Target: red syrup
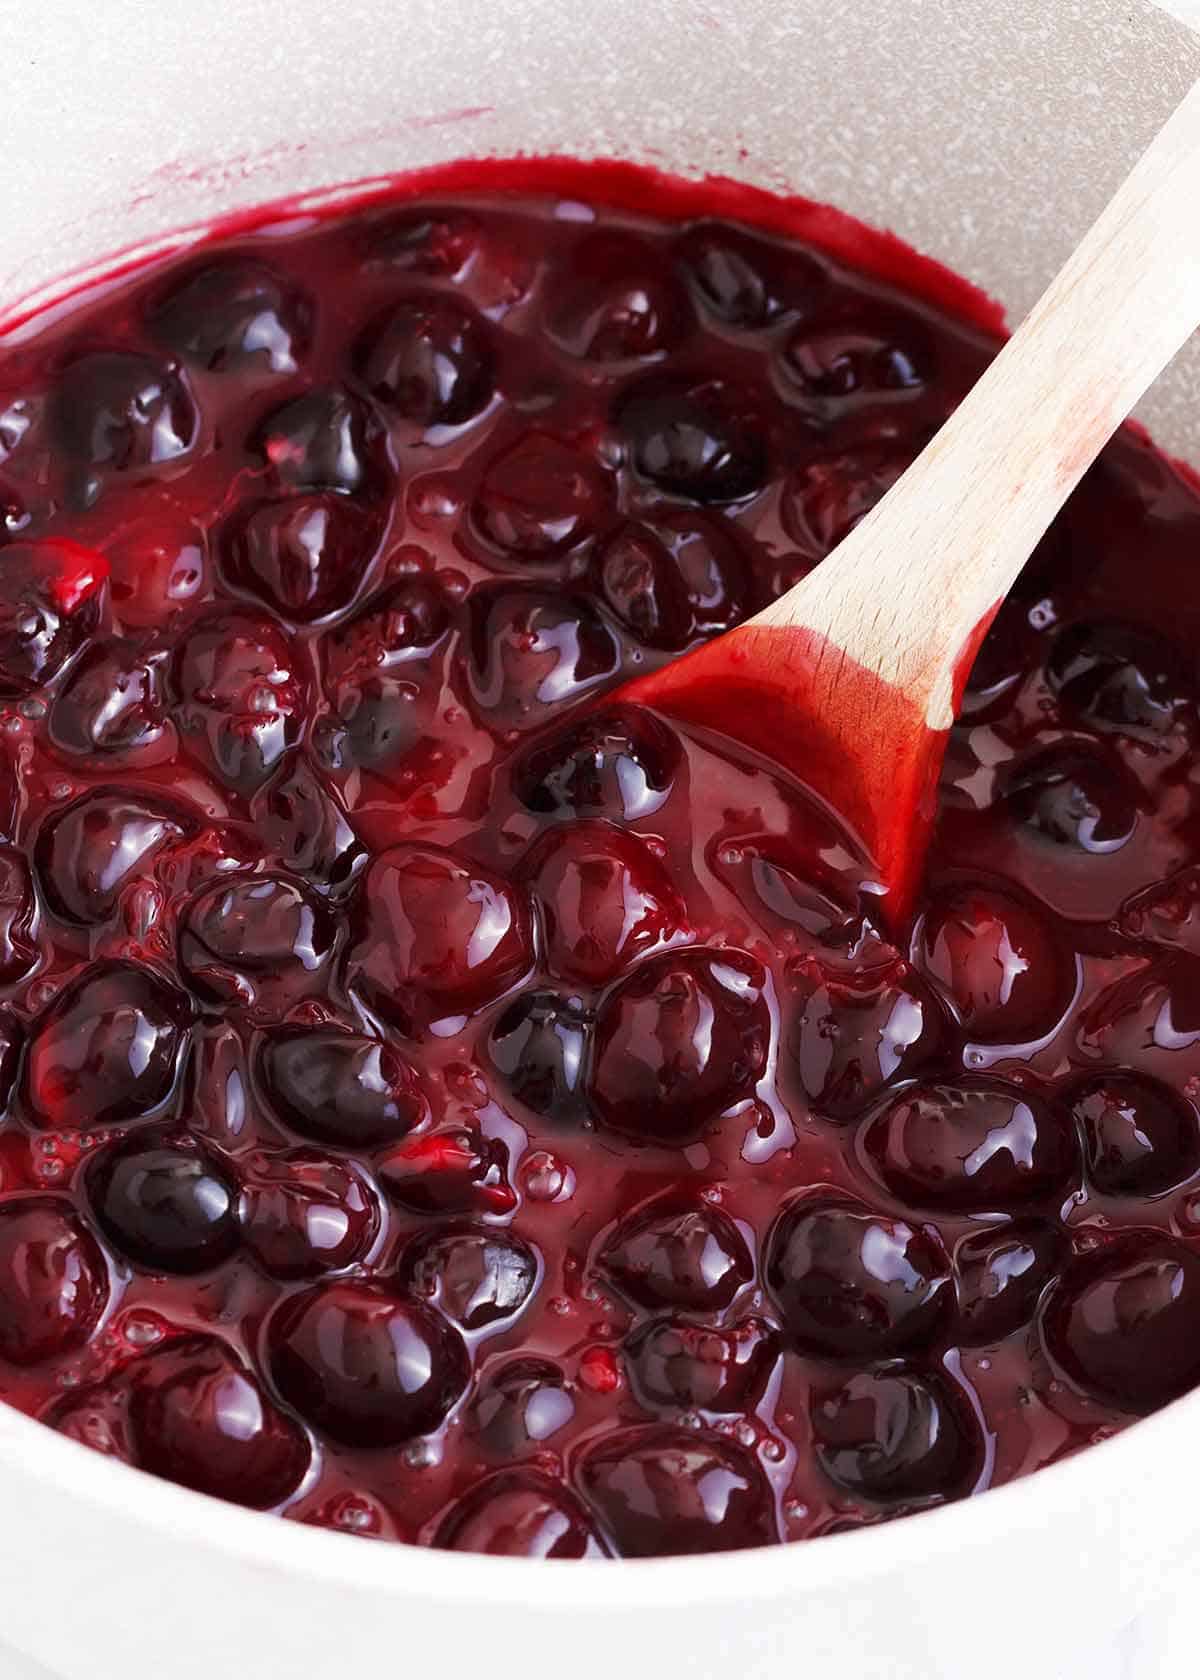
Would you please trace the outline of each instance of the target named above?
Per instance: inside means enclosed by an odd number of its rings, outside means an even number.
[[[1003,1483],[1115,1432],[1200,1381],[1200,904],[1195,485],[1129,430],[1107,448],[1027,567],[975,660],[940,778],[931,845],[910,917],[883,924],[868,851],[793,773],[769,719],[748,751],[718,706],[686,722],[611,696],[745,620],[818,563],[921,449],[997,348],[997,315],[966,284],[831,212],[718,183],[680,184],[621,165],[462,164],[324,217],[285,208],[221,226],[197,247],[25,323],[0,354],[0,1086],[0,1396],[83,1443],[204,1492],[354,1534],[529,1556],[628,1557],[764,1544],[869,1525]]]

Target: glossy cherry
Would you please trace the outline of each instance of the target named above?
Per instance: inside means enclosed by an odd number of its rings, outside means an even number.
[[[94,1157],[87,1175],[90,1200],[98,1223],[119,1256],[148,1270],[187,1275],[216,1266],[233,1255],[241,1239],[237,1188],[229,1168],[187,1133],[162,1135],[138,1130]]]

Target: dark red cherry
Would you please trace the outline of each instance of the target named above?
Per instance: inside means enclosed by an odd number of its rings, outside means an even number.
[[[541,1450],[542,1444],[557,1435],[573,1418],[575,1410],[563,1370],[550,1360],[526,1356],[506,1359],[487,1369],[479,1379],[467,1416],[467,1428],[489,1457],[511,1461]]]
[[[704,311],[730,327],[753,330],[769,324],[784,309],[806,309],[825,286],[823,271],[813,259],[793,249],[784,248],[743,228],[716,222],[697,222],[685,230],[676,248],[684,276]]]
[[[617,1430],[602,1438],[585,1456],[579,1470],[580,1485],[620,1557],[637,1557],[722,1552],[771,1543],[778,1538],[772,1496],[755,1456],[729,1438],[711,1431],[693,1431],[664,1424]]]
[[[604,985],[683,922],[684,909],[663,865],[637,836],[606,822],[581,822],[554,829],[531,855],[526,869],[541,912],[547,966],[562,980],[585,985]]]
[[[476,1228],[467,1224],[438,1228],[414,1238],[401,1257],[399,1275],[412,1294],[437,1306],[442,1314],[465,1331],[476,1332],[506,1323],[518,1315],[534,1294],[538,1280],[538,1261],[531,1246],[511,1231]]]
[[[65,538],[32,543],[13,543],[0,548],[0,696],[17,697],[52,679],[94,631],[99,622],[101,601],[109,573],[107,560],[94,550]]]
[[[119,1255],[148,1270],[187,1275],[207,1270],[232,1257],[241,1239],[237,1187],[226,1167],[191,1135],[150,1132],[136,1131],[92,1158],[87,1175],[88,1191],[97,1222]]]
[[[953,1083],[919,1084],[904,1091],[869,1125],[864,1145],[888,1189],[911,1205],[955,1211],[1006,1210],[1044,1199],[1060,1199],[1079,1175],[1078,1141],[1068,1115],[1033,1091],[985,1078],[964,1078]]]
[[[724,1330],[674,1317],[668,1320],[652,1320],[635,1330],[626,1343],[626,1361],[633,1389],[642,1403],[651,1407],[688,1410],[696,1408],[721,1413],[737,1413],[751,1410],[759,1398],[779,1354],[779,1335],[761,1319],[748,1318]]]
[[[1087,1173],[1090,1183],[1103,1194],[1144,1197],[1159,1195],[1190,1178],[1200,1165],[1200,1124],[1193,1103],[1164,1083],[1141,1074],[1113,1072],[1089,1078],[1073,1092],[1072,1112],[1083,1137]]]
[[[731,526],[718,515],[682,511],[662,514],[651,521],[623,526],[605,545],[598,568],[600,594],[614,615],[645,645],[668,651],[681,651],[697,639],[724,631],[741,621],[750,609],[752,581],[749,566],[733,535]]]
[[[360,1169],[346,1162],[334,1162],[311,1150],[291,1150],[270,1155],[260,1163],[253,1162],[246,1178],[241,1210],[246,1245],[271,1277],[286,1279],[306,1278],[349,1266],[366,1256],[380,1228],[381,1214],[377,1198]]]
[[[679,1146],[694,1141],[732,1104],[751,1095],[766,1066],[770,1042],[770,1015],[765,996],[766,976],[757,961],[735,950],[690,949],[665,953],[642,963],[604,999],[597,1017],[595,1051],[590,1082],[591,1103],[602,1125],[636,1139]]]
[[[235,613],[219,613],[200,620],[177,642],[172,680],[177,697],[175,715],[185,744],[234,791],[248,796],[258,790],[274,772],[285,752],[298,740],[303,724],[304,684],[292,650],[279,629],[267,621]]]
[[[258,372],[280,375],[293,373],[307,354],[312,341],[315,311],[312,302],[301,290],[258,263],[227,259],[207,262],[174,283],[152,303],[147,320],[157,341],[208,372],[244,374]]]
[[[1171,729],[1186,687],[1182,678],[1180,657],[1172,647],[1152,632],[1132,626],[1108,623],[1084,623],[1068,626],[1057,635],[1046,663],[1047,680],[1064,708],[1098,730],[1153,742]]]
[[[36,857],[39,878],[51,908],[66,920],[84,925],[101,924],[112,916],[124,892],[148,874],[162,850],[182,840],[193,825],[190,816],[169,802],[117,792],[96,792],[76,800],[44,826],[37,840]]]
[[[812,458],[796,468],[784,483],[779,502],[784,529],[808,559],[819,560],[829,554],[894,485],[913,459],[913,449],[889,443],[876,446],[866,445]]]
[[[350,956],[350,978],[371,1007],[404,1027],[474,1011],[508,991],[529,969],[533,956],[531,918],[525,893],[502,878],[444,851],[404,844],[382,853],[372,861],[358,889],[357,937]]]
[[[521,560],[537,562],[553,560],[592,536],[607,512],[608,489],[600,468],[586,457],[549,434],[532,430],[491,461],[483,474],[472,505],[472,520],[475,530],[491,547]]]
[[[172,740],[163,693],[164,653],[145,653],[134,643],[114,640],[94,643],[69,674],[51,706],[48,725],[51,740],[60,751],[84,758],[102,755],[130,762],[152,754],[157,758]]]
[[[33,932],[36,904],[29,866],[24,854],[7,842],[0,842],[0,983],[12,984],[30,972],[39,959]]]
[[[563,818],[609,818],[616,822],[630,822],[657,811],[669,796],[682,755],[678,740],[657,716],[640,708],[614,707],[562,726],[550,739],[537,741],[521,755],[514,770],[513,785],[522,803],[535,814]]]
[[[676,346],[689,330],[690,312],[684,290],[650,244],[624,232],[603,230],[585,234],[559,265],[546,306],[546,330],[550,338],[571,356],[603,363],[653,356]]]
[[[845,1119],[861,1111],[890,1080],[912,1074],[934,1051],[942,1037],[942,1015],[928,989],[912,974],[902,971],[879,975],[870,973],[838,979],[816,976],[804,988],[802,1006],[788,1038],[804,1093],[818,1111],[834,1119]]]
[[[982,1462],[980,1434],[964,1400],[952,1395],[948,1384],[932,1375],[894,1369],[877,1372],[858,1372],[817,1397],[812,1409],[812,1425],[817,1461],[832,1481],[847,1493],[883,1505],[920,1503],[957,1497],[971,1491]]]
[[[252,822],[266,852],[277,858],[281,864],[323,890],[338,893],[350,885],[368,859],[335,792],[309,761],[302,757],[293,762],[290,772],[279,776],[258,796]]]
[[[1044,1335],[1050,1352],[1072,1380],[1088,1394],[1130,1413],[1151,1412],[1200,1383],[1200,1257],[1162,1233],[1133,1231],[1071,1267],[1055,1286],[1044,1313]]]
[[[361,377],[372,394],[393,412],[422,427],[463,424],[484,410],[492,396],[492,354],[486,324],[457,301],[438,293],[408,297],[369,328],[356,356]]]
[[[250,447],[265,460],[273,488],[290,491],[354,493],[369,487],[373,428],[370,413],[362,402],[338,387],[320,387],[292,400],[270,414],[257,431]]]
[[[128,1424],[136,1462],[143,1469],[209,1495],[265,1511],[279,1505],[298,1487],[307,1470],[312,1450],[302,1428],[270,1399],[262,1384],[217,1339],[195,1334],[147,1355],[132,1368]]]
[[[467,1351],[456,1329],[429,1308],[366,1281],[339,1281],[321,1285],[285,1301],[267,1328],[271,1375],[281,1396],[306,1420],[343,1445],[362,1448],[394,1447],[437,1428],[466,1388],[470,1373]]]
[[[952,888],[936,897],[919,918],[913,940],[914,962],[944,991],[970,1037],[987,1042],[1020,1043],[1041,1038],[1054,1030],[1072,1000],[1076,965],[1070,950],[1043,914],[1009,894],[989,886]]]
[[[67,1198],[32,1197],[7,1200],[0,1208],[0,1358],[23,1368],[59,1357],[85,1345],[104,1312],[109,1292],[108,1275],[99,1246],[77,1217]]]
[[[750,412],[746,397],[719,380],[689,382],[674,379],[646,381],[621,398],[614,419],[638,475],[666,493],[706,505],[721,505],[744,500],[762,489],[769,469],[762,425]]]
[[[260,1074],[271,1104],[280,1119],[299,1135],[346,1149],[370,1148],[400,1139],[427,1116],[428,1106],[414,1068],[388,1043],[338,1029],[301,1027],[276,1030],[265,1037],[260,1054]]]
[[[784,378],[824,415],[832,418],[852,408],[919,393],[929,384],[935,372],[931,346],[915,319],[894,321],[890,332],[886,321],[830,318],[796,328],[784,345],[781,362]]]
[[[470,600],[468,677],[473,701],[491,729],[521,729],[544,723],[554,710],[571,705],[617,673],[620,655],[614,634],[586,602],[556,593],[499,588],[475,589]]]
[[[121,351],[95,351],[80,356],[65,367],[50,406],[53,430],[65,451],[85,467],[124,471],[160,465],[176,460],[193,446],[199,430],[199,417],[186,380],[177,367],[140,354]]]
[[[541,1471],[523,1470],[499,1470],[481,1480],[448,1510],[431,1544],[454,1551],[527,1558],[575,1559],[607,1557],[608,1551],[583,1507],[570,1491]]]
[[[477,217],[458,209],[421,209],[390,215],[372,234],[372,252],[375,259],[394,269],[440,279],[450,279],[460,274],[479,246],[482,232]]]
[[[317,492],[261,502],[227,528],[223,537],[223,566],[232,583],[287,618],[309,622],[343,609],[353,599],[374,558],[381,536],[381,521],[374,511],[333,492]]]
[[[1067,1241],[1060,1227],[1042,1221],[1026,1219],[988,1225],[964,1237],[955,1247],[954,1256],[958,1302],[958,1335],[963,1342],[974,1344],[997,1342],[1031,1321],[1043,1292],[1059,1271]]]
[[[334,713],[339,734],[339,753],[350,765],[365,768],[389,764],[410,749],[428,728],[440,694],[440,678],[431,662],[432,652],[450,624],[447,601],[438,586],[425,578],[403,578],[371,598],[356,616],[323,638],[325,689]]]
[[[211,584],[207,537],[207,520],[172,488],[140,484],[132,507],[125,497],[100,510],[106,516],[100,528],[91,527],[110,567],[110,595],[114,615],[123,630],[156,632],[170,625],[183,610],[203,599]]]
[[[858,1360],[883,1358],[934,1342],[946,1328],[954,1307],[948,1256],[934,1236],[902,1221],[849,1204],[806,1197],[794,1202],[778,1219],[768,1238],[765,1266],[767,1283],[781,1310],[788,1335],[800,1351],[822,1357]]]
[[[724,1310],[754,1275],[753,1261],[743,1236],[729,1216],[711,1204],[685,1205],[655,1202],[623,1219],[607,1239],[597,1258],[601,1273],[635,1304],[653,1311],[681,1310],[712,1314]]]
[[[101,1454],[131,1465],[135,1459],[129,1436],[128,1417],[128,1386],[117,1382],[93,1385],[83,1389],[73,1388],[50,1404],[40,1415],[41,1421],[65,1436]]]
[[[337,941],[337,922],[327,903],[297,882],[282,876],[239,875],[219,877],[199,892],[181,912],[178,937],[178,963],[191,988],[214,1003],[245,1008],[270,1009],[281,1002],[320,992]]]
[[[494,1023],[488,1036],[488,1053],[493,1066],[499,1071],[512,1094],[539,1116],[559,1122],[579,1117],[586,1106],[583,1087],[591,1030],[591,1016],[574,1002],[551,991],[526,992],[507,1006]]]
[[[378,1163],[379,1177],[393,1198],[411,1212],[430,1215],[506,1215],[516,1207],[516,1196],[508,1180],[508,1150],[503,1143],[463,1128],[449,1127],[411,1137],[384,1156]]]
[[[31,1116],[37,1125],[53,1131],[75,1131],[134,1119],[157,1108],[171,1092],[189,1013],[187,999],[146,967],[122,960],[97,963],[59,993],[33,1026],[26,1059],[25,1088]]]
[[[1200,867],[1189,865],[1129,896],[1120,906],[1119,923],[1122,932],[1131,939],[1200,957]]]
[[[1005,800],[1018,822],[1042,838],[1060,846],[1088,854],[1109,854],[1122,848],[1131,838],[1139,820],[1140,793],[1131,776],[1103,753],[1083,747],[1052,748],[1014,766],[1004,783]]]

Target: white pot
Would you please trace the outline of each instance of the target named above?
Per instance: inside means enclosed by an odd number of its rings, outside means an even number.
[[[1200,37],[1138,0],[676,0],[152,0],[6,0],[0,191],[0,323],[62,288],[61,277],[222,210],[468,154],[532,151],[618,154],[686,173],[716,171],[826,199],[899,233],[982,283],[1019,315],[1200,68]],[[0,1680],[212,1680],[216,1674],[278,1680],[416,1673],[454,1680],[597,1680],[685,1673],[689,1680],[1113,1680],[1190,1674],[1200,1626],[1192,1580],[1200,1563],[1200,1502],[1193,1479],[1200,1393],[1078,1458],[972,1502],[816,1543],[726,1556],[616,1564],[530,1563],[369,1544],[225,1506],[107,1461],[0,1406]],[[1162,442],[1200,461],[1200,345],[1156,388],[1146,411]]]

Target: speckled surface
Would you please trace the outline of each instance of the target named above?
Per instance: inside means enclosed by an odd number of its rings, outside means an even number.
[[[1200,36],[1142,0],[791,0],[739,0],[735,7],[684,0],[606,0],[599,29],[593,0],[407,0],[403,6],[350,0],[336,9],[262,0],[160,0],[133,13],[122,0],[7,0],[6,19],[4,235],[0,258],[0,309],[87,260],[224,208],[464,154],[532,150],[622,154],[690,172],[718,171],[828,199],[911,240],[992,289],[1016,316],[1028,305],[1200,67]],[[1165,443],[1200,457],[1200,345],[1193,344],[1145,409]],[[1200,25],[1200,0],[1175,1]]]

